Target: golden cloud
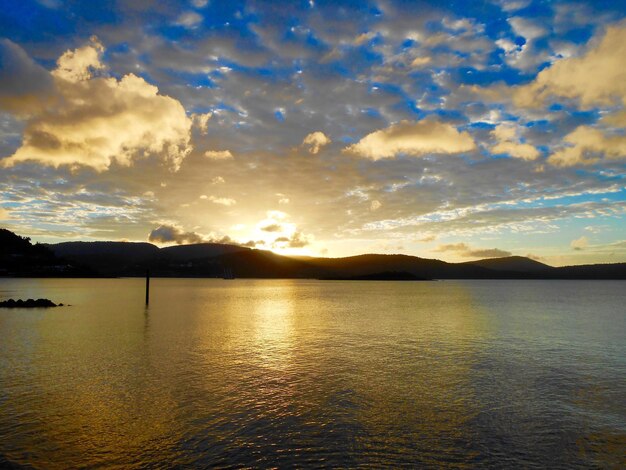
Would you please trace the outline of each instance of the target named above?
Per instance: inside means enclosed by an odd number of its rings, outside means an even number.
[[[412,156],[419,156],[436,153],[451,154],[469,151],[475,149],[475,143],[467,131],[460,132],[450,124],[428,119],[419,122],[403,121],[381,130],[376,131],[365,136],[357,143],[345,148],[344,152],[375,160],[386,158],[392,158],[399,154],[406,154]]]
[[[508,257],[512,255],[511,252],[495,248],[489,248],[485,249],[481,248],[473,248],[464,243],[458,243],[454,244],[442,244],[432,251],[441,253],[444,252],[454,252],[463,257],[486,258]]]
[[[120,79],[94,76],[94,72],[105,68],[99,59],[104,49],[97,39],[93,38],[89,44],[81,48],[64,53],[57,62],[57,68],[50,74],[54,80],[54,106],[47,106],[27,118],[21,146],[11,156],[4,160],[4,165],[12,166],[19,162],[32,161],[56,167],[63,165],[92,167],[98,171],[106,170],[112,163],[128,166],[137,158],[157,156],[176,171],[185,157],[191,151],[190,140],[191,120],[187,116],[181,103],[171,97],[159,95],[157,88],[134,74],[129,74]]]
[[[618,104],[626,105],[626,68],[623,61],[626,56],[626,22],[607,28],[605,33],[584,55],[560,60],[538,74],[537,78],[530,84],[515,89],[513,96],[514,103],[523,107],[540,107],[550,98],[561,98],[577,100],[583,109],[590,109],[596,107],[612,107]],[[598,162],[604,157],[610,159],[626,158],[626,139],[622,131],[626,123],[626,112],[622,109],[606,115],[600,122],[601,126],[610,126],[603,128],[580,126],[564,138],[565,146],[557,150],[548,158],[548,162],[556,166],[588,165]]]
[[[582,250],[588,247],[588,241],[587,237],[583,236],[579,238],[571,241],[570,246],[575,250]]]
[[[208,196],[208,200],[216,204],[227,206],[231,206],[236,204],[236,200],[231,198],[225,198],[212,196]]]
[[[607,135],[598,129],[587,126],[580,126],[564,138],[567,146],[555,152],[548,158],[548,162],[556,166],[566,167],[580,164],[587,165],[598,162],[602,156],[611,159],[621,159],[626,158],[626,136],[618,134],[616,135]]]
[[[228,150],[225,150],[221,151],[206,151],[204,154],[205,157],[210,159],[219,160],[232,159],[233,157],[232,153]]]
[[[538,150],[532,145],[525,143],[521,143],[517,135],[517,131],[515,126],[508,124],[500,124],[491,133],[494,138],[499,142],[490,149],[495,154],[507,154],[515,158],[519,158],[525,160],[534,160],[538,158],[540,154]]]
[[[626,26],[620,25],[609,27],[599,42],[582,56],[562,59],[540,72],[535,80],[527,85],[516,88],[513,95],[514,104],[524,107],[541,107],[549,97],[559,97],[578,100],[581,106],[586,109],[596,106],[612,106],[619,100],[626,104],[626,68],[623,61],[626,56]]]
[[[105,69],[100,60],[101,55],[104,51],[104,47],[96,37],[92,37],[89,44],[72,51],[68,50],[57,60],[57,67],[51,74],[60,79],[75,83],[82,81],[89,80],[95,71]]]
[[[308,151],[312,154],[317,154],[322,147],[331,143],[331,141],[324,133],[320,131],[316,131],[307,135],[304,139],[302,145],[305,146],[309,146]]]

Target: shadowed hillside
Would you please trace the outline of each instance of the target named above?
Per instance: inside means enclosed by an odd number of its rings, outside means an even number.
[[[91,275],[90,269],[82,269],[57,256],[45,244],[31,244],[30,238],[19,236],[7,229],[0,229],[0,276],[25,277],[46,277]]]
[[[552,269],[552,267],[529,258],[520,256],[509,256],[511,257],[493,258],[462,263],[466,265],[478,266],[492,270],[525,273],[534,273]]]
[[[70,242],[46,245],[32,245],[29,240],[6,230],[0,229],[0,275],[9,276],[130,276],[143,276],[149,269],[152,276],[173,277],[224,277],[228,272],[239,278],[373,279],[389,278],[389,273],[402,273],[403,278],[430,279],[626,279],[626,263],[573,266],[555,268],[528,258],[517,256],[488,259],[462,263],[448,263],[440,260],[397,254],[369,254],[340,258],[286,257],[269,251],[257,250],[230,244],[203,243],[160,248],[149,243],[113,242]]]

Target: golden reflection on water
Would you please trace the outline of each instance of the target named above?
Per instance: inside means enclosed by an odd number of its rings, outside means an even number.
[[[79,308],[69,307],[67,311],[56,310],[47,314],[34,312],[38,317],[34,324],[39,338],[38,349],[29,371],[34,374],[29,380],[35,389],[31,393],[32,411],[40,416],[41,421],[36,435],[31,436],[33,450],[38,448],[38,442],[47,442],[47,448],[53,450],[54,459],[46,461],[45,466],[63,468],[78,455],[91,455],[95,464],[109,462],[111,458],[117,458],[155,451],[168,440],[176,421],[176,402],[167,392],[167,379],[159,374],[160,365],[151,360],[150,351],[145,342],[150,313],[139,308],[132,308],[114,324],[97,319],[109,317],[112,311],[127,309],[128,298],[111,295],[106,303],[90,305],[93,324],[80,323],[80,315],[87,313]],[[101,330],[105,324],[109,331]]]
[[[251,306],[250,315],[252,337],[250,342],[243,338],[241,343],[246,345],[247,352],[252,360],[256,360],[260,366],[281,370],[287,368],[293,356],[294,340],[295,290],[293,285],[288,285],[274,289],[266,293]]]
[[[469,283],[383,283],[296,281],[153,280],[151,307],[143,306],[142,280],[56,280],[27,285],[31,292],[75,305],[64,310],[11,312],[0,316],[0,329],[7,340],[0,345],[0,360],[12,369],[0,368],[0,423],[8,430],[1,434],[0,458],[52,468],[100,465],[130,467],[154,466],[163,461],[182,466],[224,466],[235,461],[249,466],[339,465],[356,467],[413,465],[470,467],[489,458],[496,447],[502,455],[531,454],[556,439],[542,416],[552,408],[545,398],[560,393],[563,383],[556,381],[554,388],[545,388],[546,366],[532,355],[548,360],[541,349],[516,351],[508,341],[531,341],[530,346],[550,344],[554,331],[542,336],[514,318],[504,318],[506,311],[485,300],[485,290]],[[618,432],[578,431],[574,425],[576,454],[586,462],[614,462],[625,434]],[[576,404],[583,414],[575,416],[577,426],[611,390],[589,387],[591,398],[562,396],[559,403]],[[537,322],[538,315],[524,318]]]

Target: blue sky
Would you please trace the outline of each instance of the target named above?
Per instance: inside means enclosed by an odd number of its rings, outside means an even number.
[[[510,254],[531,256],[553,265],[626,261],[626,186],[624,182],[626,151],[626,1],[581,2],[516,0],[429,2],[400,1],[338,2],[129,1],[92,2],[42,0],[3,2],[0,17],[0,225],[39,241],[86,240],[149,240],[159,244],[228,241],[283,253],[342,256],[366,252],[406,253],[455,261]]]

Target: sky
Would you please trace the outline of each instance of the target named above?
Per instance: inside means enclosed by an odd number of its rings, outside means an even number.
[[[401,253],[456,262],[511,255],[527,256],[552,265],[626,262],[626,0],[577,2],[540,0],[438,1],[300,1],[280,2],[111,0],[100,2],[53,0],[0,0],[0,225],[38,242],[108,240],[149,241],[160,246],[208,241],[235,243],[285,254],[340,257],[364,253]]]

